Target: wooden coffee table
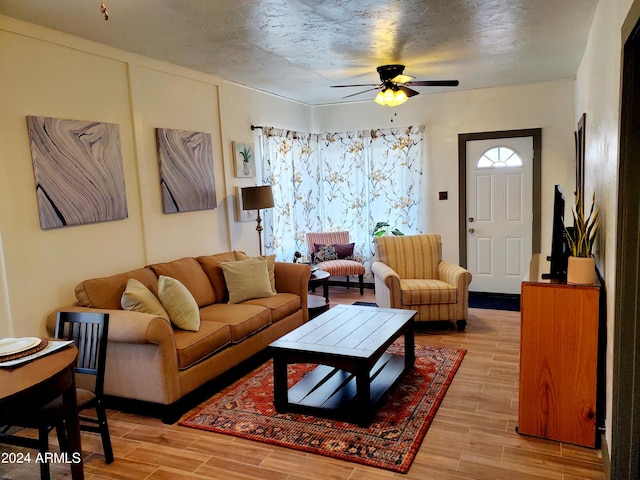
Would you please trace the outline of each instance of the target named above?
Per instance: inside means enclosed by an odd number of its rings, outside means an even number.
[[[338,305],[270,344],[269,348],[273,356],[274,380],[274,404],[278,412],[292,411],[346,419],[364,426],[369,424],[379,403],[405,372],[413,368],[415,359],[413,321],[417,311],[409,310],[347,305]],[[304,363],[318,364],[317,368],[306,375],[296,384],[288,389],[287,364]],[[404,336],[404,355],[391,354],[385,351],[399,336]]]

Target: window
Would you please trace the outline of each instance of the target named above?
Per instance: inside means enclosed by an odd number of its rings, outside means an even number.
[[[493,147],[482,154],[478,160],[476,166],[478,169],[485,168],[498,168],[519,167],[523,166],[522,158],[513,150],[507,147]]]
[[[406,234],[422,233],[425,214],[423,188],[424,164],[423,152],[424,126],[404,127],[314,134],[263,127],[260,140],[262,156],[262,174],[265,182],[272,185],[275,207],[264,211],[264,243],[267,254],[275,254],[280,261],[290,261],[296,251],[307,253],[306,232],[348,231],[357,253],[363,257],[363,263],[367,272],[373,252],[372,230],[377,222],[384,221]]]

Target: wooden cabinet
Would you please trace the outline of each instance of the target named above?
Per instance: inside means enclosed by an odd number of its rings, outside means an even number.
[[[582,286],[542,280],[537,274],[538,270],[537,257],[532,262],[529,280],[522,283],[521,302],[521,334],[519,412],[518,433],[590,447],[596,447],[596,414],[598,359],[598,318],[600,285]]]

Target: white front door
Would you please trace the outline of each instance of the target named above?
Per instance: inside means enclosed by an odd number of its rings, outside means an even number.
[[[474,275],[469,291],[516,294],[520,293],[520,285],[529,263],[532,251],[533,191],[533,136],[467,141],[467,269]]]

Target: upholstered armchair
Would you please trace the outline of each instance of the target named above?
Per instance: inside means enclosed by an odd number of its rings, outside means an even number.
[[[375,280],[375,295],[377,306],[418,310],[415,321],[455,320],[459,330],[463,331],[467,323],[468,309],[468,288],[472,278],[471,274],[464,268],[442,260],[442,247],[440,234],[422,234],[407,236],[383,236],[374,238],[376,254],[372,269]]]
[[[327,260],[317,263],[318,269],[326,271],[332,276],[345,276],[347,281],[347,288],[351,287],[350,286],[349,276],[353,275],[357,275],[359,279],[360,294],[363,295],[365,269],[361,262],[350,259],[337,257],[334,259]],[[345,231],[339,231],[335,232],[320,232],[316,233],[310,232],[306,233],[306,237],[309,254],[311,258],[318,253],[315,252],[315,245],[321,245],[342,246],[350,244],[349,232]]]

